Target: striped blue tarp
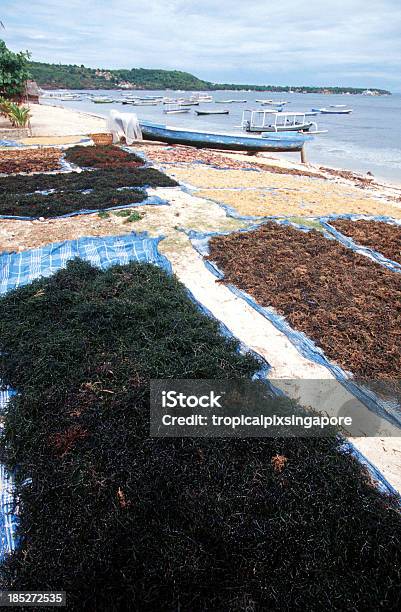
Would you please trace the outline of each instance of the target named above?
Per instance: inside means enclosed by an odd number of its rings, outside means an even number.
[[[155,264],[171,273],[171,264],[158,250],[158,244],[162,238],[150,238],[147,233],[139,234],[132,233],[127,235],[114,237],[86,237],[70,241],[59,242],[19,253],[4,253],[0,255],[0,295],[27,284],[40,277],[48,277],[67,265],[68,261],[75,258],[80,258],[98,267],[104,269],[118,264],[122,265],[130,262],[149,263]],[[0,463],[0,562],[6,553],[15,549],[16,543],[17,511],[13,507],[13,483],[12,476]],[[13,390],[0,388],[0,416],[13,392]]]

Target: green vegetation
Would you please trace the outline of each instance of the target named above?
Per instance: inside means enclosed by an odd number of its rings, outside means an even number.
[[[30,69],[32,76],[41,87],[48,89],[56,89],[60,88],[73,89],[114,89],[124,83],[129,83],[133,89],[153,89],[157,90],[170,89],[177,89],[194,91],[227,89],[232,90],[245,90],[275,92],[290,92],[288,91],[311,93],[362,93],[363,88],[323,87],[298,87],[265,85],[229,84],[221,84],[209,82],[198,78],[188,72],[140,68],[112,70],[87,68],[83,65],[68,65],[31,62]],[[385,90],[375,89],[379,94],[390,94]]]
[[[193,90],[203,90],[212,85],[188,73],[180,71],[157,70],[137,68],[129,70],[103,70],[87,68],[83,66],[41,63],[37,62],[31,62],[30,69],[32,76],[40,86],[50,89],[64,88],[71,89],[115,89],[119,83],[126,82],[132,83],[134,89],[158,89],[175,88]]]
[[[68,609],[116,612],[130,609],[151,611],[232,612],[276,610],[396,610],[399,606],[401,520],[397,500],[383,495],[369,484],[369,478],[354,458],[339,452],[340,438],[149,438],[149,380],[154,379],[248,379],[260,365],[250,356],[237,353],[238,343],[221,336],[219,324],[201,313],[178,281],[152,265],[129,264],[102,271],[77,260],[53,276],[12,291],[0,300],[0,379],[18,392],[6,407],[4,434],[1,438],[1,459],[16,470],[20,545],[1,567],[0,588],[6,590],[64,589],[68,594]]]
[[[20,52],[16,53],[9,50],[4,41],[0,39],[0,95],[6,98],[20,97],[24,91],[26,81],[30,77],[29,68],[29,52]]]

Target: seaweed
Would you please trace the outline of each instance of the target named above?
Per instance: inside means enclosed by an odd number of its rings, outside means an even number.
[[[119,147],[111,145],[107,145],[85,146],[79,145],[68,149],[65,153],[66,160],[82,167],[107,168],[133,168],[145,165],[144,161],[140,156],[122,149]]]
[[[11,292],[0,300],[0,379],[18,391],[7,406],[1,453],[9,468],[17,467],[17,494],[20,500],[20,547],[3,563],[0,588],[15,590],[66,590],[69,609],[108,611],[134,609],[143,612],[189,610],[196,612],[303,609],[308,610],[399,610],[401,524],[397,501],[371,487],[368,476],[353,458],[339,452],[340,439],[233,439],[149,438],[149,380],[153,378],[203,378],[228,379],[249,378],[259,365],[252,356],[238,354],[238,343],[221,336],[218,323],[201,314],[177,279],[150,265],[131,264],[102,271],[76,260],[55,275]]]
[[[51,218],[83,210],[95,210],[128,205],[143,202],[147,197],[146,192],[132,189],[128,190],[106,189],[96,189],[89,192],[70,192],[52,193],[48,195],[39,194],[23,195],[11,195],[3,196],[0,202],[0,215],[35,217]]]
[[[335,361],[344,369],[363,379],[399,379],[401,360],[401,284],[399,276],[333,240],[329,240],[316,230],[305,232],[270,222],[253,231],[212,237],[210,241],[210,260],[214,261],[224,273],[224,282],[233,284],[247,292],[261,305],[266,307],[273,306],[279,314],[284,315],[293,328],[306,334],[323,350],[328,358]]]
[[[52,174],[46,174],[27,176],[23,175],[3,177],[0,178],[0,194],[21,194],[32,193],[36,191],[47,191],[51,190],[64,191],[70,191],[100,188],[138,187],[147,185],[151,187],[177,187],[177,182],[153,168],[119,169],[114,168],[89,171]]]
[[[44,148],[34,149],[25,149],[1,151],[0,156],[0,173],[9,174],[23,172],[42,172],[59,170],[61,166],[61,158],[62,150],[55,148]]]
[[[401,225],[394,225],[384,222],[369,220],[358,220],[338,219],[336,220],[330,220],[330,224],[345,235],[353,239],[356,243],[375,250],[391,260],[401,264]]]

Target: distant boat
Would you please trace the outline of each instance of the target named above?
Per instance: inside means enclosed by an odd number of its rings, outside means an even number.
[[[227,115],[229,114],[229,110],[195,110],[195,113],[198,115]]]
[[[189,98],[193,101],[197,101],[201,103],[209,103],[213,102],[213,97],[207,94],[195,94]]]
[[[91,98],[92,102],[96,104],[109,104],[114,102],[114,99],[106,97],[95,97]]]
[[[242,103],[246,103],[247,101],[248,100],[243,100],[232,99],[228,100],[217,100],[214,102],[218,103],[223,104]]]
[[[141,106],[157,106],[159,102],[152,100],[142,100],[136,99],[134,100],[124,100],[123,99],[122,104],[126,105]]]
[[[178,144],[202,148],[256,152],[262,151],[269,152],[294,152],[301,151],[306,141],[311,139],[306,135],[294,133],[278,134],[265,134],[261,136],[246,135],[242,134],[204,131],[173,127],[159,124],[155,124],[141,119],[139,122],[143,138],[146,140],[165,142],[169,144]]]
[[[286,113],[278,112],[273,112],[270,110],[245,110],[242,116],[241,127],[248,132],[255,132],[259,133],[266,132],[286,132],[290,131],[299,132],[308,132],[315,125],[315,134],[317,131],[317,127],[316,123],[311,122],[306,119],[305,113],[297,112]]]
[[[320,113],[328,115],[331,114],[348,115],[352,113],[354,111],[351,109],[343,108],[345,109],[337,108],[332,108],[326,109],[328,108],[322,108],[324,109],[320,109]]]
[[[289,102],[284,100],[284,101],[265,100],[260,102],[262,103],[260,104],[265,105],[281,107],[289,103]]]
[[[163,111],[166,114],[178,114],[189,113],[191,108],[187,107],[183,107],[180,105],[169,104]]]
[[[198,100],[184,99],[179,99],[178,102],[180,105],[185,106],[199,106],[199,102]]]
[[[339,114],[343,115],[347,114],[351,114],[354,110],[346,108],[341,108],[338,106],[333,106],[329,108],[313,108],[312,111],[317,113],[324,114]]]

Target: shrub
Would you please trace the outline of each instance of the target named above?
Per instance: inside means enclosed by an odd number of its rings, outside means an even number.
[[[18,127],[22,128],[26,127],[29,122],[30,118],[30,109],[27,107],[19,105],[15,103],[10,103],[9,108],[7,115],[8,119],[12,122],[13,127]]]

